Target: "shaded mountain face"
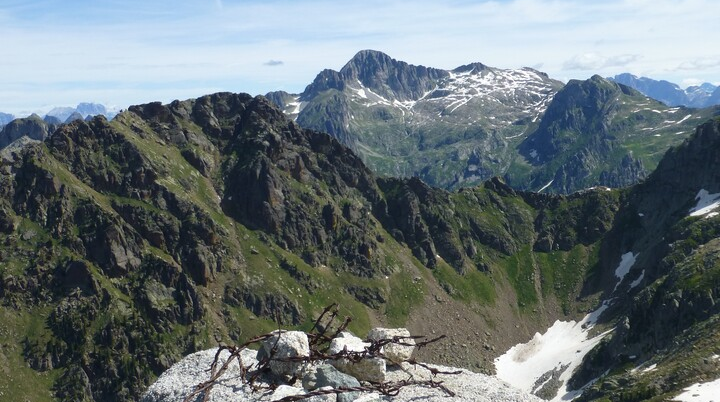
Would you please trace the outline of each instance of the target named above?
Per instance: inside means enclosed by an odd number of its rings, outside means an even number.
[[[302,94],[271,93],[267,96],[302,126],[329,133],[354,150],[373,171],[383,176],[406,177],[415,176],[432,185],[450,189],[476,185],[494,176],[503,176],[515,188],[567,193],[598,185],[618,187],[635,183],[652,170],[665,150],[690,135],[697,124],[712,116],[713,110],[696,111],[669,107],[598,77],[583,82],[573,81],[567,86],[533,69],[505,70],[474,63],[449,71],[411,65],[375,51],[361,51],[338,72],[329,69],[321,72]],[[556,142],[552,151],[546,146]],[[558,141],[573,145],[559,146]],[[539,159],[539,152],[549,151]]]
[[[0,129],[3,126],[7,124],[15,118],[12,114],[9,114],[0,112]]]
[[[0,130],[0,149],[3,149],[15,141],[25,137],[31,140],[40,141],[44,140],[58,126],[55,124],[49,124],[36,115],[33,115],[27,118],[16,119],[11,121]]]
[[[126,401],[135,400],[154,378],[187,353],[222,343],[237,343],[277,328],[309,328],[325,306],[338,301],[344,314],[354,317],[349,329],[364,334],[371,325],[406,326],[415,334],[447,334],[448,341],[420,351],[421,360],[491,371],[493,358],[514,344],[526,341],[559,318],[579,318],[613,290],[614,270],[621,255],[631,249],[646,255],[654,240],[694,236],[682,249],[689,252],[705,241],[693,224],[716,226],[718,218],[683,220],[680,213],[692,206],[692,183],[713,192],[718,161],[712,158],[718,122],[686,144],[691,150],[709,148],[691,161],[694,152],[676,151],[664,159],[658,170],[672,172],[673,177],[695,177],[684,191],[669,194],[658,203],[679,208],[663,208],[646,201],[672,184],[653,174],[643,187],[625,190],[596,189],[565,196],[516,191],[498,178],[453,193],[432,187],[417,179],[377,178],[352,151],[331,136],[299,127],[264,97],[222,93],[165,105],[154,103],[131,107],[111,121],[98,117],[61,126],[42,143],[32,144],[0,161],[0,313],[4,322],[2,361],[13,368],[0,377],[0,388],[28,400],[49,400]],[[605,317],[608,326],[640,307],[640,293],[653,288],[683,260],[664,258],[642,285],[629,290],[616,309]],[[606,367],[609,361],[596,358],[578,374],[578,380],[595,376],[595,367]],[[666,330],[664,339],[676,340],[685,324]],[[690,324],[709,323],[715,313],[709,309]],[[649,221],[636,223],[641,205]],[[677,286],[671,281],[662,294],[673,294]],[[647,313],[662,302],[647,303]],[[614,356],[615,348],[596,354]],[[691,382],[702,374],[682,377]]]
[[[681,106],[697,108],[704,108],[720,104],[717,98],[712,96],[717,87],[709,83],[705,83],[699,86],[692,86],[682,90],[678,85],[664,80],[656,80],[645,77],[638,77],[628,73],[623,73],[608,79],[633,88],[648,96],[670,106]]]
[[[534,189],[544,188],[553,192],[566,193],[593,186],[624,187],[638,182],[654,169],[665,150],[680,143],[690,133],[690,125],[695,126],[718,112],[714,109],[697,110],[680,108],[669,108],[628,87],[595,76],[585,81],[572,80],[557,94],[545,113],[536,131],[529,135],[518,147],[519,153],[534,167],[528,176],[509,174],[510,183],[516,187]]]
[[[717,235],[720,224],[717,214],[720,210],[715,203],[720,199],[720,176],[717,172],[720,162],[720,121],[714,120],[699,126],[694,136],[680,146],[669,151],[649,178],[629,192],[627,206],[617,217],[616,227],[608,234],[607,244],[634,255],[635,261],[616,295],[622,300],[614,312],[615,328],[613,334],[603,342],[585,362],[583,370],[577,373],[575,381],[577,387],[591,379],[600,378],[578,400],[589,401],[599,397],[624,400],[664,400],[677,393],[677,383],[687,385],[717,378],[720,374],[719,366],[713,362],[718,353],[717,344],[720,334],[717,297],[720,293],[720,246]],[[621,367],[637,368],[636,370],[618,369]]]

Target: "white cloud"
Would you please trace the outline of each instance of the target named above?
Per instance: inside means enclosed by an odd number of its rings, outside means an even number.
[[[720,67],[720,56],[714,58],[704,58],[696,59],[684,62],[680,64],[677,68],[679,70],[686,70],[690,71],[711,69],[715,69]]]
[[[571,59],[562,64],[565,70],[576,71],[596,71],[612,67],[625,67],[640,59],[640,55],[623,54],[608,57],[593,53],[585,53],[585,54],[573,56]]]
[[[13,39],[4,43],[0,75],[0,88],[16,88],[25,95],[20,98],[0,96],[0,111],[10,110],[24,99],[27,105],[43,104],[50,95],[47,89],[73,86],[73,94],[81,98],[85,87],[87,99],[100,93],[115,104],[138,103],[171,95],[175,89],[181,98],[186,94],[177,84],[190,81],[197,90],[209,92],[215,89],[261,93],[277,89],[299,92],[324,68],[340,69],[359,49],[378,49],[409,63],[449,69],[474,61],[505,68],[537,65],[554,78],[586,78],[595,73],[607,76],[625,71],[681,83],[689,71],[696,80],[715,82],[720,80],[720,55],[708,55],[708,39],[717,36],[716,17],[720,12],[720,2],[713,0],[610,0],[601,2],[573,0],[452,1],[448,2],[383,0],[355,1],[310,0],[301,2],[285,0],[217,1],[213,3],[160,1],[113,0],[97,5],[93,3],[80,7],[34,7],[25,3],[0,10],[0,37]],[[104,92],[95,90],[107,82],[121,83]],[[283,64],[265,68],[281,54]]]

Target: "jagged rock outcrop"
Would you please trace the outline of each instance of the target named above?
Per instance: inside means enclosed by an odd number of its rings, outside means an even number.
[[[420,66],[416,66],[396,60],[381,52],[370,50],[359,51],[339,72],[324,69],[304,91],[301,99],[308,100],[329,89],[343,90],[347,84],[358,81],[375,92],[386,98],[395,98],[402,101],[418,99],[426,93],[434,88],[436,81],[449,76],[448,71]]]
[[[38,141],[43,141],[55,129],[54,125],[45,123],[38,115],[32,115],[31,117],[16,119],[9,122],[0,130],[0,149],[4,148],[19,139],[23,137]]]

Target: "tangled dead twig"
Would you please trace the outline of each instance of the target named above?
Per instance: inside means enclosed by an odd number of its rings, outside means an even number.
[[[370,345],[362,351],[349,351],[345,349],[333,354],[327,353],[331,341],[347,328],[351,321],[351,317],[345,317],[340,325],[333,330],[333,326],[338,318],[339,310],[337,304],[332,304],[324,309],[307,335],[310,348],[309,356],[279,357],[273,356],[280,337],[275,340],[275,345],[271,348],[271,352],[263,355],[255,366],[245,367],[242,361],[241,354],[243,350],[254,344],[260,343],[275,336],[275,333],[269,333],[251,339],[239,346],[219,346],[210,369],[210,378],[196,386],[191,393],[184,398],[183,402],[190,402],[202,395],[201,402],[208,402],[211,390],[234,361],[238,361],[242,380],[256,392],[262,390],[275,390],[276,385],[258,385],[257,381],[263,373],[269,370],[271,361],[310,363],[346,359],[351,362],[357,362],[370,358],[386,358],[382,352],[383,347],[391,344],[421,348],[444,339],[445,335],[422,341],[425,336],[396,336],[387,339],[369,340]],[[434,378],[429,380],[405,380],[390,382],[367,383],[358,387],[339,387],[331,389],[318,389],[299,395],[288,396],[278,400],[278,402],[290,402],[303,400],[315,396],[353,392],[376,392],[386,396],[396,396],[403,387],[418,386],[440,389],[448,396],[455,396],[454,392],[444,386],[442,381],[435,380],[435,376],[441,374],[456,375],[463,371],[443,371],[408,358],[404,362],[427,369]],[[231,355],[221,364],[220,357],[223,351],[228,351]],[[323,322],[327,315],[327,320]]]

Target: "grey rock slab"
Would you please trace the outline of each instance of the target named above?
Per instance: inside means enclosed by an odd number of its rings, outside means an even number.
[[[284,331],[281,330],[273,332],[273,336],[265,340],[262,345],[265,354],[271,358],[270,365],[270,369],[274,374],[284,376],[293,376],[300,373],[304,366],[304,362],[294,362],[282,361],[282,359],[294,357],[308,357],[310,353],[309,343],[307,334],[301,331]]]
[[[456,394],[452,398],[439,389],[420,386],[409,386],[402,388],[397,396],[383,396],[377,393],[362,393],[354,402],[373,402],[377,401],[400,402],[456,402],[465,401],[488,402],[542,402],[539,398],[525,393],[496,378],[463,370],[433,365],[427,365],[445,371],[461,371],[457,375],[441,374],[433,377],[427,369],[405,363],[386,372],[386,381],[397,381],[411,379],[421,381],[431,379],[442,381],[444,386]],[[141,402],[181,402],[193,389],[196,384],[206,381],[209,377],[208,369],[214,358],[217,349],[211,349],[189,355],[166,371],[147,391],[142,397]],[[273,392],[254,392],[241,381],[239,364],[231,364],[229,370],[222,376],[210,395],[210,402],[265,401],[274,401],[288,395],[302,394],[307,391],[296,387],[282,386]],[[249,366],[257,363],[254,357],[257,351],[247,350],[242,352],[243,365]],[[331,402],[336,400],[335,394],[319,397],[313,397],[309,402]],[[220,359],[227,359],[229,352],[223,352]]]
[[[413,346],[402,345],[394,343],[388,344],[382,347],[381,351],[386,358],[393,363],[397,364],[409,359],[414,351],[415,347],[415,342],[412,338],[400,340],[402,342]],[[410,337],[411,335],[409,330],[405,328],[373,328],[368,334],[368,339],[374,341],[379,341],[396,337]]]
[[[340,371],[355,377],[358,381],[381,382],[385,381],[386,363],[385,359],[377,357],[370,357],[354,362],[348,359],[344,358],[329,361],[329,363],[336,367]],[[371,345],[359,338],[347,332],[343,332],[331,341],[328,351],[329,354],[336,354],[346,350],[350,352],[363,352]]]

